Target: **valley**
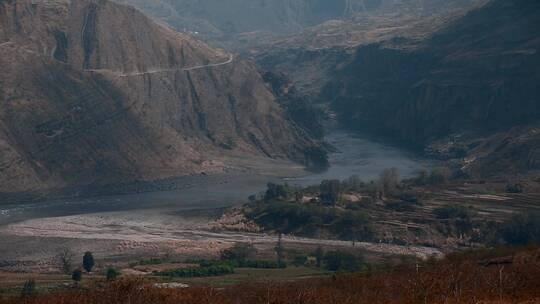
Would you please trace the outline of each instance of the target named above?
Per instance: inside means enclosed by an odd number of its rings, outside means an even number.
[[[522,0],[229,0],[0,0],[0,303],[125,303],[284,303],[337,303],[425,303],[480,303],[523,303],[540,299],[537,287],[540,233],[540,31],[540,3]]]

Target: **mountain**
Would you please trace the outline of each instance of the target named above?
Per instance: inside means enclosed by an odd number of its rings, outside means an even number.
[[[179,30],[193,33],[212,44],[235,49],[249,47],[264,41],[272,40],[276,37],[298,33],[308,27],[317,25],[330,20],[348,18],[354,16],[368,17],[374,14],[390,13],[399,14],[410,14],[428,16],[473,3],[476,0],[331,0],[230,0],[226,1],[218,0],[116,0],[121,3],[126,3],[137,7],[157,19],[161,20]]]
[[[0,4],[0,142],[0,192],[42,191],[92,185],[98,186],[140,180],[154,180],[189,174],[219,171],[232,164],[227,156],[287,158],[307,164],[307,154],[317,151],[318,146],[300,129],[291,123],[253,64],[221,50],[216,50],[191,37],[154,22],[135,9],[103,0],[56,0],[52,1],[2,0]]]
[[[335,73],[332,81],[324,90],[345,125],[372,134],[384,135],[416,145],[427,146],[429,151],[441,157],[461,159],[463,167],[471,174],[484,175],[520,173],[539,169],[540,148],[537,144],[540,137],[537,126],[540,116],[540,3],[535,1],[515,0],[493,0],[484,6],[468,13],[424,39],[396,38],[358,47],[354,52],[351,60]]]

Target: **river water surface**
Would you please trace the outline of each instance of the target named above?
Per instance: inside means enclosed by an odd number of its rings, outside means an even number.
[[[384,169],[393,167],[398,169],[402,177],[410,176],[419,170],[430,166],[430,162],[400,149],[383,144],[374,142],[342,131],[334,131],[327,136],[327,141],[335,147],[337,152],[330,156],[330,168],[322,173],[308,174],[301,177],[289,178],[291,177],[248,173],[241,173],[213,176],[186,177],[185,187],[181,189],[172,191],[109,196],[88,198],[66,199],[28,204],[0,205],[0,225],[21,221],[26,219],[114,211],[142,209],[167,209],[176,211],[218,208],[230,206],[246,200],[249,195],[263,191],[268,182],[286,182],[292,185],[299,185],[303,186],[316,184],[325,179],[344,179],[353,175],[357,175],[365,181],[376,179]]]

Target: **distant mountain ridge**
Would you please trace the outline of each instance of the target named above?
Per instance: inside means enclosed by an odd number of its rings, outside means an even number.
[[[319,146],[290,122],[253,65],[221,50],[216,50],[189,36],[156,24],[135,9],[103,0],[58,0],[50,1],[6,0],[0,2],[0,139],[0,192],[41,191],[88,185],[101,185],[138,180],[151,180],[204,172],[218,172],[230,165],[225,156],[289,158],[306,164],[306,151]]]
[[[249,45],[251,40],[256,40],[264,36],[285,35],[300,32],[307,27],[314,26],[333,19],[341,19],[363,14],[367,15],[385,13],[425,15],[430,15],[469,5],[477,0],[337,0],[230,0],[226,1],[216,0],[156,0],[152,1],[138,0],[115,0],[121,3],[129,4],[139,8],[151,16],[164,22],[179,30],[195,33],[205,40],[214,44],[235,47],[245,44]]]

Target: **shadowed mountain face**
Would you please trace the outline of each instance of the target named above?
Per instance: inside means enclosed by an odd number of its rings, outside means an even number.
[[[50,1],[7,0],[0,2],[0,142],[0,192],[29,191],[95,184],[102,185],[111,183],[158,179],[187,174],[218,171],[228,164],[225,155],[288,158],[303,162],[306,158],[304,152],[316,146],[295,127],[291,126],[253,65],[224,52],[215,50],[192,38],[156,24],[134,9],[102,0]]]
[[[326,96],[333,99],[333,106],[348,126],[376,134],[384,134],[418,145],[425,145],[435,142],[440,150],[454,150],[448,157],[462,157],[467,155],[465,167],[479,174],[522,172],[533,169],[539,169],[538,130],[534,127],[540,119],[540,19],[540,3],[535,1],[513,0],[494,0],[483,7],[473,11],[440,30],[427,39],[416,41],[397,39],[360,47],[354,53],[352,61],[335,74],[334,80],[326,88]]]

